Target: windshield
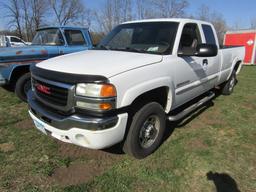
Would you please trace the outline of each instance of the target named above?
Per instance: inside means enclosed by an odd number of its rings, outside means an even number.
[[[44,30],[39,30],[35,36],[32,42],[32,45],[63,45],[64,43],[64,41],[61,33],[59,29],[48,29]]]
[[[172,22],[144,22],[146,23],[141,23],[123,24],[118,26],[111,32],[103,40],[97,47],[99,49],[103,49],[125,51],[138,52],[142,53],[161,54],[171,54],[175,38],[178,27],[178,23]]]

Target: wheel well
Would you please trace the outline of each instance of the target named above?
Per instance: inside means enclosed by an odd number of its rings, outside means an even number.
[[[238,70],[240,65],[242,62],[243,61],[239,61],[235,64],[234,71],[237,72],[237,70]]]
[[[26,73],[27,73],[31,70],[29,69],[30,67],[29,65],[27,66],[16,67],[12,72],[10,79],[10,84],[13,86],[15,86],[16,83],[19,78]]]
[[[169,88],[167,87],[159,87],[161,88],[157,88],[144,93],[136,98],[133,102],[131,106],[132,106],[133,110],[135,109],[135,110],[140,108],[144,105],[150,102],[156,102],[160,104],[163,108],[164,110],[165,108],[167,103],[168,91]]]
[[[167,104],[167,100],[169,88],[167,87],[160,87],[146,92],[137,97],[132,103],[130,108],[128,112],[129,114],[125,133],[124,138],[126,138],[128,133],[129,132],[132,121],[134,114],[146,104],[150,102],[158,102],[165,110],[165,108]]]

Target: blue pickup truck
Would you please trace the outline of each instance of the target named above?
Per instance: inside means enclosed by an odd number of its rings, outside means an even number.
[[[65,54],[91,49],[93,46],[91,38],[89,31],[85,28],[71,27],[49,27],[45,28],[42,28],[38,30],[30,46],[15,48],[0,48],[0,85],[9,90],[15,91],[16,94],[21,100],[26,101],[27,99],[26,92],[30,89],[31,85],[30,80],[30,66],[47,59]]]

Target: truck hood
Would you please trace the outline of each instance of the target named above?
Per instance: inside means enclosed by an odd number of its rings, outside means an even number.
[[[1,48],[0,51],[0,63],[20,62],[26,61],[37,60],[44,60],[49,58],[50,57],[58,54],[58,48],[57,48],[53,46],[27,46],[25,47],[15,47]]]
[[[37,64],[36,66],[44,69],[66,73],[90,75],[100,75],[109,78],[118,74],[141,67],[148,65],[155,64],[161,62],[163,57],[160,55],[149,54],[128,52],[119,51],[101,50],[88,50],[90,51],[85,51],[71,54],[53,58]]]

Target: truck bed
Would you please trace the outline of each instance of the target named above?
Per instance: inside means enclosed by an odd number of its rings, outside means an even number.
[[[220,53],[221,59],[220,74],[218,85],[224,82],[228,79],[231,74],[235,64],[239,61],[243,61],[245,53],[245,48],[241,46],[230,46],[226,47],[223,47],[223,48],[219,50],[219,55]],[[240,69],[236,71],[239,73]]]

